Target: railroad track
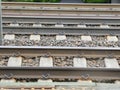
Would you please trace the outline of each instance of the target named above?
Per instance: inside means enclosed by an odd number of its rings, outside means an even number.
[[[0,56],[3,56],[1,60],[4,66],[0,67],[0,78],[2,78],[5,74],[6,73],[12,73],[14,78],[40,78],[40,75],[46,73],[50,74],[49,78],[76,78],[74,79],[80,78],[80,74],[90,75],[90,78],[95,79],[108,79],[112,80],[117,79],[119,80],[120,72],[119,73],[120,68],[119,64],[119,48],[114,48],[116,49],[110,48],[72,48],[48,47],[16,47],[18,46],[13,47],[1,46],[0,49]],[[29,60],[33,60],[33,65],[32,67],[30,63],[31,61]],[[3,61],[8,62],[8,63],[6,67]],[[76,59],[78,63],[83,63],[83,65],[81,64],[77,65],[76,63]],[[74,63],[73,66],[68,66],[73,63],[70,63],[72,62]],[[66,62],[70,61],[68,62],[71,62],[67,65]],[[28,65],[24,64],[26,63],[29,62],[29,64]],[[87,57],[88,61],[87,62],[85,57]],[[18,61],[15,65],[15,61],[18,60]],[[37,62],[38,64],[38,65],[36,64]],[[104,60],[99,60],[102,59]],[[62,59],[62,63],[61,61]],[[54,66],[53,64],[54,62]],[[57,65],[58,63],[58,67]]]
[[[10,16],[10,14],[15,15],[20,15],[18,16],[24,15],[22,16],[27,15],[33,16],[33,12],[34,14],[34,16],[48,15],[57,16],[96,16],[94,17],[99,16],[112,16],[114,17],[119,16],[119,10],[120,12],[119,7],[120,9],[119,5],[115,4],[111,5],[112,4],[108,4],[106,8],[106,3],[105,5],[101,5],[97,4],[96,5],[90,4],[82,5],[84,4],[45,4],[23,3],[3,3],[3,15],[9,14]]]
[[[46,33],[49,34],[47,33],[52,34],[60,34],[58,33],[65,34],[86,34],[90,33],[88,34],[105,35],[112,34],[119,35],[120,31],[119,30],[120,24],[112,23],[106,24],[108,23],[104,24],[98,23],[100,24],[91,23],[83,24],[85,23],[76,24],[72,23],[74,24],[67,23],[63,24],[65,23],[44,23],[46,22],[41,23],[43,22],[39,23],[40,22],[34,23],[27,23],[11,22],[12,23],[7,22],[9,23],[3,23],[3,33],[7,33],[22,34],[22,33],[26,34],[31,33],[46,34]]]
[[[119,90],[120,86],[120,54],[119,56],[120,51],[119,46],[120,48],[120,30],[119,32],[120,26],[119,22],[120,20],[119,16],[120,10],[120,5],[114,4],[105,4],[101,5],[97,4],[96,5],[90,4],[56,4],[18,3],[2,3],[3,7],[3,35],[4,33],[3,44],[5,46],[0,46],[0,89],[2,90],[6,89],[29,90],[110,90]],[[106,88],[102,87],[105,86]]]
[[[80,23],[80,24],[75,22],[74,24],[71,20],[71,22],[65,22],[59,23],[50,21],[48,22],[47,23],[46,19],[43,19],[44,22],[40,22],[20,21],[13,21],[15,22],[9,21],[4,21],[3,24],[3,30],[4,36],[3,41],[4,41],[3,45],[8,45],[27,46],[35,45],[40,46],[70,46],[74,47],[75,46],[79,47],[81,46],[85,47],[87,46],[94,47],[98,46],[103,47],[118,47],[120,46],[119,42],[119,38],[120,30],[119,32],[120,24],[118,23]],[[31,40],[31,36],[33,35],[33,37]],[[12,36],[13,38],[9,37]],[[4,37],[8,36],[7,37],[7,38]],[[52,20],[51,18],[50,20]],[[91,18],[90,20],[92,20]]]
[[[3,45],[8,45],[25,46],[30,46],[34,45],[41,46],[60,46],[77,47],[98,47],[119,47],[120,45],[120,39],[119,35],[120,33],[119,29],[120,25],[118,24],[65,24],[45,23],[40,22],[42,23],[3,23],[3,30],[4,36],[3,41]]]
[[[7,61],[5,59],[9,58],[9,60],[7,66],[4,66],[0,67],[0,87],[2,90],[5,89],[18,89],[22,90],[27,89],[32,89],[38,90],[36,89],[45,90],[67,90],[67,89],[71,90],[71,89],[75,90],[86,89],[95,90],[103,88],[103,89],[104,90],[104,88],[100,86],[108,86],[105,88],[110,88],[111,86],[111,90],[117,89],[119,90],[119,82],[115,84],[112,83],[116,81],[116,80],[120,80],[119,75],[120,77],[120,67],[119,62],[116,62],[120,56],[119,54],[120,50],[119,48],[71,48],[65,47],[67,48],[57,47],[23,47],[25,46],[20,47],[14,46],[15,47],[9,46],[0,46],[0,55],[1,57],[5,57],[4,60],[1,59],[1,61]],[[74,57],[74,65],[73,67],[65,66],[60,66],[58,67],[54,66],[50,66],[51,63],[48,61],[53,60],[54,57]],[[41,57],[40,61],[40,66],[33,66],[35,67],[29,66],[20,66],[18,62],[20,59],[25,57],[28,56],[35,60],[33,57]],[[84,66],[85,64],[85,57],[94,58],[103,57],[105,61],[105,67],[99,67],[96,63],[96,66],[90,67]],[[75,59],[81,59],[81,61],[79,60],[82,64],[81,63],[82,66],[75,64]],[[92,61],[95,63],[96,60]],[[43,66],[43,63],[47,63],[45,64]],[[43,58],[45,59],[43,61],[42,58]],[[105,82],[109,82],[110,83],[105,83]],[[25,59],[21,59],[22,60],[24,60]],[[28,61],[30,60],[29,58]]]

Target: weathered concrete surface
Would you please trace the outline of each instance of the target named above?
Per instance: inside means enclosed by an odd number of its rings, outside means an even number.
[[[87,65],[86,58],[74,58],[73,61],[73,66],[76,67],[87,67]]]
[[[41,24],[33,24],[33,27],[41,27]]]
[[[77,25],[77,27],[84,28],[86,28],[86,25],[79,25],[81,24]]]
[[[92,80],[85,80],[87,81],[82,80],[78,80],[77,82],[84,83],[92,83]]]
[[[107,36],[107,41],[112,42],[117,42],[118,40],[119,39],[115,36]]]
[[[18,27],[20,25],[18,24],[12,24],[11,22],[10,26],[13,26],[16,27],[14,26]]]
[[[120,84],[120,81],[115,81],[115,84]]]
[[[12,35],[6,34],[4,37],[5,40],[14,40],[15,39],[15,35],[13,33]]]
[[[65,40],[66,39],[66,35],[56,35],[56,40]]]
[[[107,25],[100,25],[101,28],[109,28],[109,26]]]
[[[39,66],[42,67],[53,67],[53,58],[51,57],[41,57],[40,60]]]
[[[111,84],[101,83],[97,83],[95,89],[96,90],[120,90],[120,85],[115,84]]]
[[[104,59],[106,68],[120,68],[117,60],[115,59],[117,58],[106,58]]]
[[[50,79],[44,80],[40,79],[39,78],[38,82],[54,82]]]
[[[22,63],[22,57],[10,57],[8,63],[7,67],[8,66],[12,67],[16,66],[14,67],[20,67]]]
[[[81,40],[84,41],[92,41],[92,40],[91,36],[81,36]]]
[[[30,35],[30,40],[39,41],[40,41],[40,35]]]
[[[63,24],[59,25],[60,24],[55,24],[55,27],[64,27]]]

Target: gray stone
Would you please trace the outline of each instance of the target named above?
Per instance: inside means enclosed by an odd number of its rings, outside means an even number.
[[[22,61],[22,57],[10,57],[8,63],[8,65],[6,66],[13,67],[21,67]]]
[[[74,58],[73,61],[73,66],[76,67],[87,67],[87,65],[86,58]]]
[[[41,57],[40,60],[39,66],[42,67],[53,67],[53,58],[51,57]]]
[[[115,59],[117,58],[106,58],[104,59],[106,68],[120,68],[117,60]]]

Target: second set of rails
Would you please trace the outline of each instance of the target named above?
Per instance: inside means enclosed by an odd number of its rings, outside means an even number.
[[[119,10],[120,12],[119,8],[120,8],[118,4],[114,4],[110,5],[111,4],[106,4],[100,5],[102,4],[95,4],[97,5],[93,4],[48,4],[32,3],[34,4],[28,3],[19,3],[19,4],[14,2],[12,3],[2,3],[3,7],[3,13],[4,15],[9,14],[21,16],[21,15],[25,16],[23,15],[30,15],[32,16],[34,12],[34,16],[48,15],[52,15],[55,16],[53,15],[64,16],[87,16],[85,15],[92,16],[112,16],[114,17],[119,16]]]

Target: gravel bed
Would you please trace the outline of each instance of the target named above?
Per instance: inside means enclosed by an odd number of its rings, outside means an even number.
[[[26,66],[27,68],[27,66],[34,67],[38,67],[39,65],[39,59],[38,59],[35,57],[24,57],[24,59],[22,61],[22,66]]]
[[[27,35],[17,35],[16,34],[15,39],[14,41],[6,40],[4,40],[4,44],[2,44],[6,46],[7,45],[15,46],[13,45],[20,46],[60,46],[75,47],[117,47],[119,46],[120,48],[120,41],[117,42],[109,42],[107,41],[105,36],[92,36],[92,41],[83,41],[82,42],[81,37],[80,35],[76,36],[72,35],[73,36],[69,35],[68,35],[66,40],[56,40],[56,36],[54,35],[41,35],[40,40],[41,41],[37,41],[29,40],[29,37],[31,36]],[[120,37],[118,37],[119,39],[120,40]]]
[[[52,35],[41,35],[40,41],[39,45],[42,46],[54,46],[54,42],[56,41],[56,36]]]
[[[54,63],[53,61],[54,67],[61,67],[65,66],[66,67],[67,66],[72,67],[73,65],[73,57],[63,56],[64,57],[59,56],[61,57],[56,56],[58,57],[53,57]]]
[[[3,57],[0,57],[0,67],[3,66],[7,66],[9,58],[10,57],[5,56],[1,56]]]
[[[15,38],[15,45],[18,46],[27,46],[29,41],[29,36],[27,35],[16,35]]]
[[[2,45],[7,46],[9,45],[10,46],[15,46],[15,41],[9,40],[4,40],[3,42],[4,44]]]
[[[93,45],[100,47],[105,47],[103,46],[110,47],[118,47],[118,42],[109,42],[107,41],[107,37],[105,36],[92,36],[92,38],[93,42],[92,40]]]
[[[103,58],[87,58],[87,67],[97,67],[95,68],[100,67],[105,67],[105,63]]]

